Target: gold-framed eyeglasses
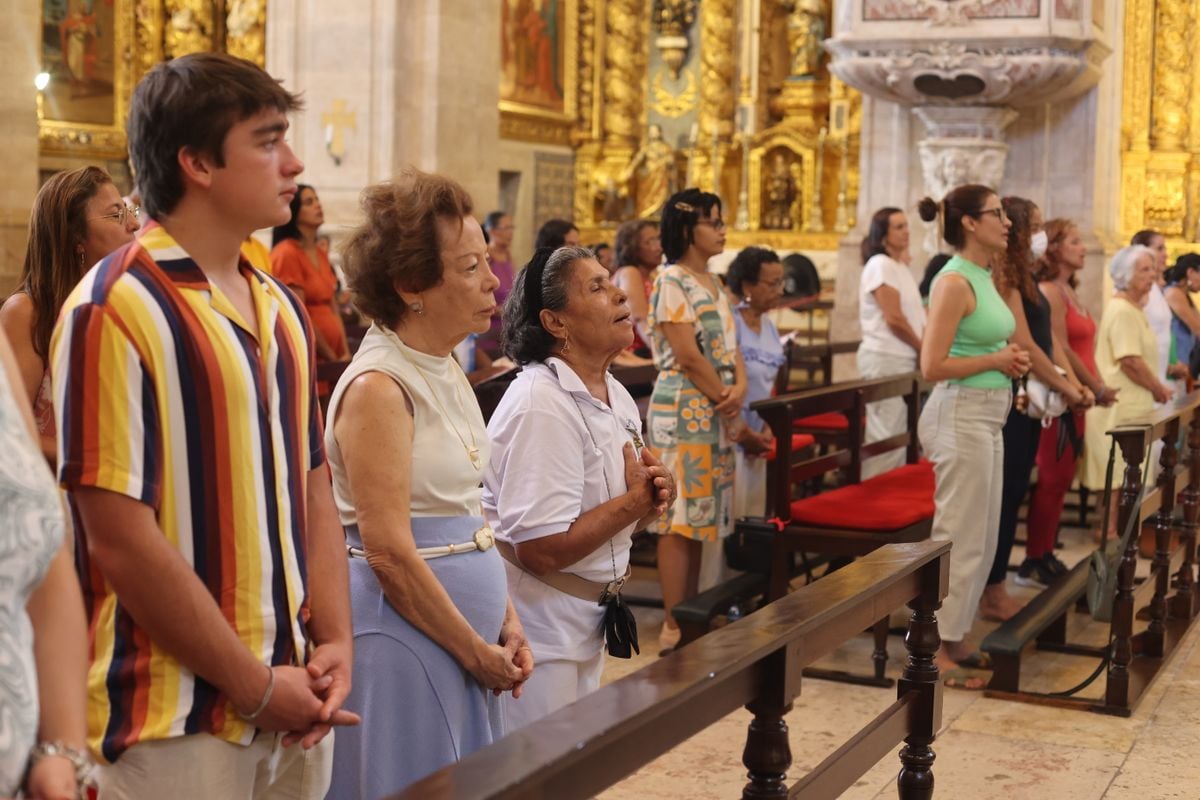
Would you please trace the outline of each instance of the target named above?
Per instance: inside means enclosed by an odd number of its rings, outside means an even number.
[[[136,221],[141,209],[139,205],[123,205],[116,211],[95,217],[89,218],[89,220],[104,219],[115,219],[120,225],[125,226],[131,218]]]

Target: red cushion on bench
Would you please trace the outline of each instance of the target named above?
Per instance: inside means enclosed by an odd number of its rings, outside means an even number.
[[[907,464],[857,484],[846,486],[793,502],[790,508],[792,522],[809,526],[874,531],[898,530],[933,516],[935,479],[932,464],[923,460],[915,464]]]
[[[849,425],[847,416],[840,412],[828,412],[798,419],[794,421],[794,427],[827,430],[848,430]]]
[[[791,449],[792,453],[802,450],[815,444],[815,439],[812,435],[806,434],[793,434],[791,440]],[[774,460],[777,454],[777,450],[773,443],[771,449],[763,457],[768,461]]]

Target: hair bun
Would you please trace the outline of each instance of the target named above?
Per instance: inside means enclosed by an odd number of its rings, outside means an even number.
[[[941,204],[927,196],[919,200],[917,208],[919,216],[926,222],[931,222],[935,220],[939,213]]]

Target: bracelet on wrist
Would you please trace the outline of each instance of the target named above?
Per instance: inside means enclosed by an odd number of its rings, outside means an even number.
[[[77,794],[80,798],[85,797],[88,789],[94,788],[92,777],[93,764],[87,752],[58,740],[40,742],[31,749],[29,759],[29,767],[30,771],[37,763],[46,758],[59,757],[69,760],[74,770]]]
[[[274,670],[268,665],[269,676],[268,683],[260,703],[254,711],[247,715],[242,715],[244,720],[248,722],[252,722],[264,712],[268,705],[271,699],[275,682],[275,677]]]

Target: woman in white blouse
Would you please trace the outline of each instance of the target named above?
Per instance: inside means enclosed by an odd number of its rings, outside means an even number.
[[[875,212],[860,249],[865,264],[860,283],[859,304],[862,342],[857,354],[857,367],[862,378],[879,378],[916,371],[925,323],[925,311],[917,284],[908,266],[909,227],[905,214],[898,208],[886,207]],[[904,432],[907,428],[905,402],[899,397],[867,405],[866,442],[873,442]],[[862,478],[879,474],[901,465],[904,459],[904,450],[894,450],[863,462]]]
[[[589,251],[574,247],[541,250],[521,272],[505,305],[502,348],[524,368],[505,394],[487,426],[492,452],[484,477],[483,507],[505,561],[510,596],[539,665],[520,698],[505,709],[509,731],[530,723],[598,688],[603,664],[607,607],[601,603],[617,594],[627,572],[631,535],[665,512],[675,493],[670,475],[642,444],[640,414],[628,391],[609,374],[608,365],[632,342],[633,322],[627,297]]]

